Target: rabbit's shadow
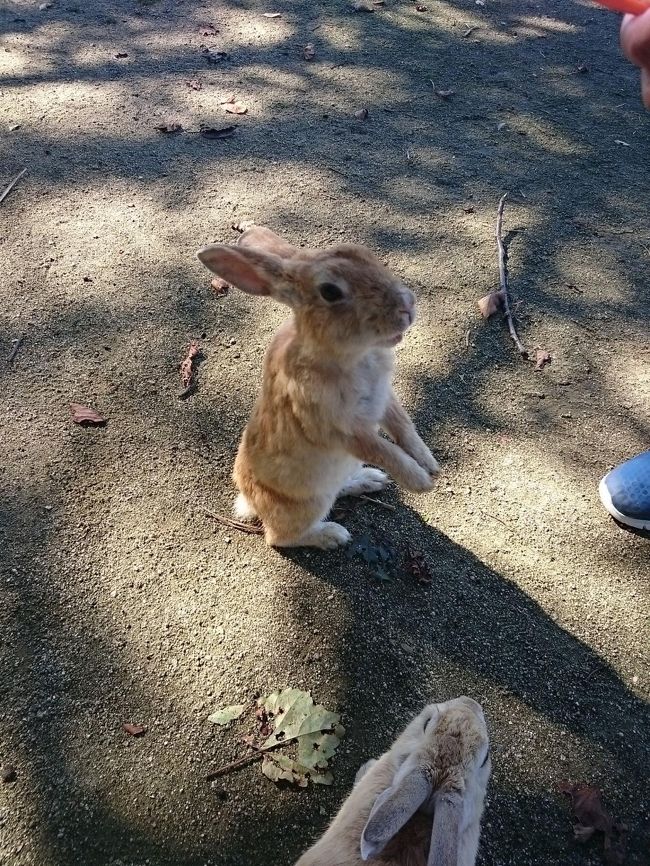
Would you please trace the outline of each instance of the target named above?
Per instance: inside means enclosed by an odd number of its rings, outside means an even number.
[[[359,762],[370,756],[376,742],[366,743],[369,717],[376,721],[375,738],[383,720],[388,720],[383,743],[425,702],[467,694],[482,702],[494,731],[496,796],[501,808],[512,812],[494,817],[500,827],[521,825],[522,815],[509,783],[510,761],[498,757],[530,726],[538,728],[539,739],[553,737],[540,750],[559,764],[540,781],[548,814],[568,819],[549,777],[561,781],[568,771],[561,763],[569,742],[577,743],[578,765],[587,752],[596,773],[603,762],[631,787],[640,782],[644,761],[639,758],[639,735],[648,707],[627,688],[611,665],[589,646],[559,625],[512,580],[496,572],[473,554],[430,525],[392,494],[383,494],[396,511],[390,512],[367,503],[349,508],[342,519],[357,542],[362,536],[391,551],[391,580],[379,580],[362,556],[352,556],[345,550],[329,553],[302,549],[284,550],[283,555],[344,595],[351,611],[346,634],[331,637],[338,642],[347,689],[342,698],[347,721],[351,721]],[[310,619],[314,602],[302,586],[290,600],[296,622]],[[421,583],[408,568],[414,550],[427,563],[431,584]],[[537,812],[524,817],[532,836],[549,834]],[[524,760],[533,765],[540,759],[531,754]],[[564,836],[557,844],[567,847]]]

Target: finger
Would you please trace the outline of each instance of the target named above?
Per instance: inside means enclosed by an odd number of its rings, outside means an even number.
[[[636,65],[650,70],[650,9],[643,14],[638,16],[626,15],[623,20],[620,33],[621,47],[628,59]]]

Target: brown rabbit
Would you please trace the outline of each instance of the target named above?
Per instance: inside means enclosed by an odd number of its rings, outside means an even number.
[[[345,243],[322,251],[294,248],[267,228],[252,226],[243,233],[237,246],[215,244],[199,250],[198,257],[212,272],[253,296],[269,296],[291,307],[294,314],[276,333],[265,355],[262,390],[239,446],[233,476],[240,493],[235,504],[235,514],[245,519],[262,518],[268,545],[333,548],[351,540],[344,526],[325,520],[338,495],[360,495],[382,489],[389,482],[384,471],[362,465],[367,462],[383,468],[408,490],[421,493],[431,490],[440,468],[392,390],[394,349],[415,318],[414,295],[364,247]],[[390,442],[377,434],[380,425],[394,441]]]

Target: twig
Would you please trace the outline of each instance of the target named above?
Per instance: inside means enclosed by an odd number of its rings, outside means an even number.
[[[248,534],[254,534],[258,535],[264,533],[263,525],[257,524],[249,524],[229,518],[225,516],[217,514],[209,510],[204,508],[206,515],[223,525],[233,528]]]
[[[499,270],[500,291],[502,298],[509,330],[511,336],[520,354],[524,358],[528,359],[528,352],[521,342],[518,335],[514,324],[510,302],[508,287],[507,266],[507,252],[504,246],[502,235],[502,226],[505,201],[508,195],[507,191],[500,199],[497,214],[495,234],[497,243]]]
[[[244,756],[237,760],[221,767],[216,770],[209,773],[205,777],[207,781],[211,781],[224,775],[233,770],[247,765],[264,757],[264,755],[298,739],[301,734],[295,734],[263,748],[252,745],[250,747],[255,750],[252,754]]]
[[[25,334],[21,334],[20,337],[13,341],[14,345],[10,354],[8,357],[7,362],[8,365],[12,363],[17,355],[25,339]]]
[[[471,333],[470,329],[468,329],[465,334],[465,344],[466,348],[469,348],[470,342],[470,337]]]
[[[468,28],[462,35],[462,38],[467,38],[476,30],[480,29],[481,28],[478,25],[469,27]]]
[[[212,781],[226,774],[231,771],[247,765],[256,761],[262,758],[266,750],[254,752],[228,764],[223,766],[216,770],[209,773],[205,777],[207,781]]]
[[[386,509],[394,512],[397,510],[395,506],[377,499],[372,498],[366,495],[360,494],[358,498],[376,505],[378,505]]]
[[[10,183],[2,193],[0,196],[0,202],[1,204],[9,194],[13,188],[23,175],[27,172],[27,168],[24,168]]]

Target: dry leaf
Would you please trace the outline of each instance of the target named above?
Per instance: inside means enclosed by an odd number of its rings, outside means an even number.
[[[216,297],[222,297],[228,294],[230,286],[228,282],[220,278],[214,278],[211,282],[211,288],[215,291]]]
[[[374,12],[374,7],[373,3],[368,0],[356,0],[352,5],[353,10],[356,12]]]
[[[201,90],[202,86],[201,82],[197,79],[192,79],[187,81],[186,80],[186,85],[191,89],[197,91]]]
[[[128,57],[128,53],[124,52],[118,52],[113,56],[117,59],[121,59],[126,58]]]
[[[233,136],[237,126],[233,125],[225,127],[218,128],[203,126],[200,127],[200,134],[207,139],[225,139]]]
[[[419,584],[428,585],[432,584],[432,578],[427,564],[422,553],[410,547],[405,562],[406,571],[416,578]]]
[[[482,316],[487,319],[492,315],[500,310],[503,304],[503,293],[500,291],[492,291],[477,301]]]
[[[552,362],[552,357],[549,352],[543,349],[537,348],[535,356],[535,370],[542,370],[544,366]]]
[[[209,722],[222,726],[229,724],[232,721],[239,718],[242,714],[245,708],[244,704],[228,706],[211,714],[208,718]]]
[[[276,12],[274,13],[263,13],[263,17],[271,19],[273,19],[281,17],[282,13]]]
[[[577,67],[577,72],[580,74],[584,74],[589,72],[589,68],[585,63],[581,64]]]
[[[174,134],[182,131],[182,125],[177,122],[169,122],[157,125],[154,128],[164,134]]]
[[[224,110],[228,113],[240,115],[246,114],[248,110],[247,106],[239,101],[233,102],[224,103]]]
[[[356,119],[361,120],[366,120],[369,116],[369,112],[367,108],[363,108],[357,111],[356,111],[354,115]]]
[[[71,403],[70,408],[73,422],[79,424],[85,424],[102,425],[106,423],[105,419],[101,416],[93,409],[76,403]]]
[[[0,766],[0,780],[4,783],[11,783],[15,781],[17,777],[16,769],[11,765],[7,765]]]
[[[203,48],[202,55],[210,64],[218,64],[228,59],[229,55],[228,52],[207,48]]]
[[[127,723],[123,723],[123,730],[130,735],[135,737],[139,737],[144,735],[147,729],[145,726],[135,724]]]
[[[448,90],[442,90],[434,89],[434,93],[439,97],[445,100],[450,99],[455,93],[455,91],[450,89]]]
[[[191,385],[195,370],[195,362],[201,352],[200,345],[195,341],[191,341],[187,354],[180,366],[181,376],[181,382],[185,390],[189,389]]]
[[[218,34],[219,32],[213,25],[209,24],[200,29],[200,35],[205,36],[212,36]]]
[[[229,95],[224,98],[220,100],[219,104],[223,105],[227,103],[231,103],[235,102],[235,93],[230,93]]]
[[[316,52],[315,47],[313,43],[307,43],[303,48],[303,58],[308,61],[314,60]]]
[[[602,832],[604,836],[604,860],[611,866],[619,866],[624,863],[625,853],[625,839],[626,825],[615,822],[602,803],[602,792],[598,788],[582,783],[561,782],[558,786],[558,790],[570,798],[573,812],[576,822],[574,826],[574,834],[576,839],[581,842],[587,841],[597,832]]]

